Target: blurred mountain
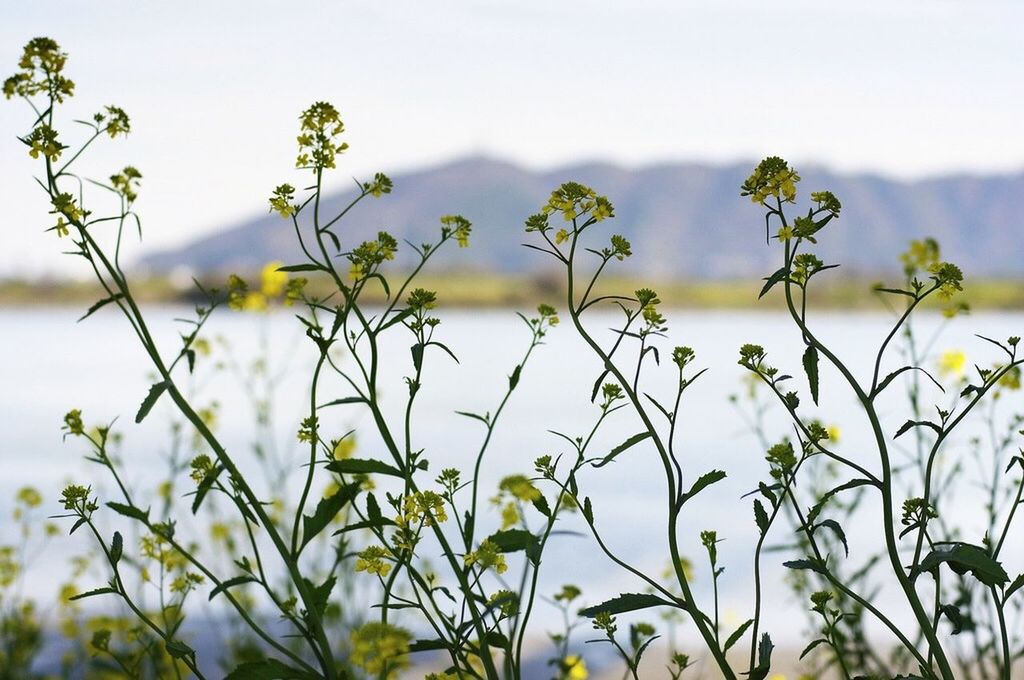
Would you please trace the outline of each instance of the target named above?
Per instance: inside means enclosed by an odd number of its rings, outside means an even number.
[[[460,213],[474,223],[470,250],[451,249],[438,255],[435,268],[522,273],[543,272],[552,265],[544,255],[524,247],[523,220],[541,206],[553,188],[567,180],[581,181],[610,197],[618,217],[592,230],[596,245],[615,232],[631,240],[634,254],[618,270],[660,278],[738,278],[763,276],[777,268],[778,251],[765,245],[763,216],[760,207],[739,196],[739,188],[753,164],[719,165],[677,163],[631,168],[602,163],[586,163],[540,172],[489,158],[472,157],[424,170],[394,176],[395,188],[390,196],[367,200],[346,217],[337,231],[346,250],[382,229],[415,243],[437,240],[440,215]],[[873,276],[897,270],[897,256],[911,239],[930,236],[940,240],[944,256],[975,276],[1024,276],[1021,218],[1024,213],[1024,173],[986,176],[954,175],[905,182],[871,174],[838,174],[819,167],[802,167],[802,197],[817,189],[830,189],[843,201],[842,217],[826,229],[817,252],[830,262],[841,262],[846,275]],[[274,259],[294,264],[302,259],[290,222],[270,214],[259,214],[210,236],[143,258],[142,268],[157,274],[183,267],[199,272],[248,270]],[[322,202],[323,214],[334,215],[353,199],[354,191],[338,191]]]

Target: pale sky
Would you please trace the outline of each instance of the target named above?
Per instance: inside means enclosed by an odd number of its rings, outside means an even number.
[[[68,117],[86,117],[105,103],[121,104],[133,118],[133,134],[105,145],[88,166],[101,178],[130,163],[145,175],[138,207],[145,219],[145,248],[182,242],[265,208],[270,188],[291,180],[297,113],[315,99],[332,100],[344,115],[351,147],[337,175],[338,183],[380,168],[393,174],[469,154],[486,154],[541,168],[585,160],[607,160],[631,165],[678,160],[725,162],[777,154],[796,162],[914,177],[955,172],[1010,172],[1024,168],[1024,3],[1013,0],[860,0],[842,3],[819,0],[598,1],[573,0],[285,1],[235,0],[162,2],[55,0],[0,0],[0,77],[13,73],[23,43],[37,35],[53,36],[71,55],[66,71],[77,82],[77,95],[66,108]],[[41,231],[52,223],[31,174],[38,170],[14,135],[24,133],[31,119],[26,105],[0,100],[0,198],[4,211],[0,275],[79,272],[82,262],[56,254],[67,244]]]

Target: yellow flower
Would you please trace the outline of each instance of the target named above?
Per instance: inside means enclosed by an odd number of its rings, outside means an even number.
[[[558,230],[555,235],[555,243],[559,244],[563,243],[569,239],[569,232],[564,228]]]
[[[250,291],[245,296],[242,306],[243,309],[249,311],[263,311],[267,309],[268,305],[267,297],[261,292]]]
[[[27,507],[32,508],[37,507],[42,504],[42,497],[38,490],[27,486],[21,488],[17,493],[17,501]]]
[[[568,655],[561,661],[562,673],[561,677],[567,680],[587,680],[589,674],[584,660],[579,655]]]
[[[351,458],[356,448],[356,441],[354,436],[348,436],[333,442],[333,456],[335,460],[341,460]]]
[[[834,443],[838,443],[840,439],[841,434],[841,430],[838,426],[833,424],[826,427],[826,430],[828,434],[829,440]]]
[[[411,635],[408,631],[388,624],[372,622],[355,629],[351,635],[352,648],[351,657],[352,662],[372,675],[382,675],[386,678],[391,678],[402,667],[408,664],[407,657]]]
[[[961,350],[948,350],[940,356],[938,363],[938,367],[940,374],[947,376],[952,376],[959,377],[963,375],[966,362],[966,356]]]
[[[278,296],[283,293],[288,282],[288,273],[279,270],[283,263],[276,261],[266,263],[261,272],[261,290],[264,295],[270,298]]]

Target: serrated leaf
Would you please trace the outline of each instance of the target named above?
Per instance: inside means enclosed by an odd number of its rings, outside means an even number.
[[[965,543],[956,543],[946,546],[942,546],[930,552],[921,562],[917,569],[917,573],[933,571],[944,563],[957,574],[963,575],[969,572],[979,581],[985,585],[992,586],[1000,586],[1009,581],[1009,577],[999,562],[994,559],[981,547]]]
[[[135,423],[141,423],[151,410],[159,398],[170,384],[166,381],[162,381],[151,386],[150,390],[140,406],[135,418]]]
[[[846,556],[849,556],[849,549],[845,533],[840,524],[835,519],[827,519],[818,523],[814,528],[814,531],[823,526],[833,531],[840,540],[844,548]]]
[[[634,593],[626,593],[597,605],[579,610],[579,615],[588,618],[593,618],[599,613],[606,612],[613,615],[655,607],[666,606],[673,606],[671,602],[649,593],[640,594]]]
[[[712,470],[700,476],[686,493],[682,497],[682,502],[685,502],[696,495],[704,489],[728,477],[725,472],[721,470]]]
[[[103,587],[95,589],[69,597],[68,600],[74,601],[100,595],[109,594],[118,594],[118,591],[110,587]]]
[[[355,499],[360,490],[360,484],[347,484],[329,497],[323,498],[319,501],[313,515],[303,516],[303,525],[302,542],[299,548],[300,554],[308,543],[316,537],[338,514],[346,505]]]
[[[329,462],[326,467],[328,470],[342,474],[381,474],[404,478],[404,474],[397,468],[375,459],[359,459],[351,458],[349,459],[337,460]]]
[[[824,565],[819,560],[808,557],[809,558],[788,561],[784,562],[783,566],[790,569],[799,570],[809,570],[824,575],[827,573]]]
[[[540,547],[539,540],[535,535],[528,531],[520,529],[510,529],[496,532],[486,539],[497,545],[501,553],[509,553],[523,550],[532,563],[536,565],[539,561],[540,555],[539,551]]]
[[[819,384],[818,363],[819,365],[818,353],[814,345],[808,345],[803,356],[803,366],[808,379],[810,390],[814,403],[818,405],[819,389]]]
[[[647,431],[633,435],[615,448],[599,462],[593,464],[593,467],[599,468],[613,461],[616,457],[630,448],[651,437],[651,432]]]
[[[759,499],[754,499],[754,507],[755,521],[762,535],[767,533],[769,526],[769,518],[763,505]]]

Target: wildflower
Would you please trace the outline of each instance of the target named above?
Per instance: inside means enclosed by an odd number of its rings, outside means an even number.
[[[228,307],[234,310],[239,311],[245,308],[246,296],[248,289],[247,283],[237,275],[230,274],[227,285],[228,291]]]
[[[941,375],[958,377],[963,376],[966,363],[966,355],[961,350],[948,350],[940,356],[938,363],[938,368]]]
[[[620,261],[632,255],[630,242],[622,236],[617,234],[611,236],[611,243],[612,249],[610,254]]]
[[[587,680],[589,673],[584,660],[578,655],[571,654],[562,659],[558,662],[560,673],[559,680]]]
[[[904,271],[908,279],[914,276],[916,272],[928,269],[939,261],[940,249],[938,242],[932,238],[928,238],[921,240],[913,240],[906,251],[899,256],[904,267]]]
[[[444,498],[431,490],[407,494],[403,500],[403,513],[396,518],[396,523],[400,526],[405,527],[418,522],[422,522],[424,526],[430,527],[437,523],[445,522],[448,518],[444,504]]]
[[[142,175],[138,170],[131,166],[126,166],[120,173],[110,176],[111,183],[116,192],[125,199],[127,203],[131,204],[136,200],[138,196],[137,192]]]
[[[507,564],[505,558],[497,544],[485,539],[480,545],[478,549],[466,554],[464,559],[467,566],[477,565],[484,569],[494,569],[497,574],[503,574],[507,569]]]
[[[42,503],[42,496],[39,491],[32,487],[26,486],[18,490],[16,497],[17,502],[29,508],[39,507]]]
[[[946,262],[938,262],[933,264],[928,268],[932,279],[938,286],[938,295],[940,299],[948,300],[957,292],[962,290],[963,275],[961,270],[956,265]]]
[[[202,454],[197,456],[192,460],[190,465],[191,469],[190,476],[197,484],[203,482],[214,470],[214,465],[210,457],[206,454]]]
[[[520,501],[531,502],[540,498],[542,494],[527,477],[523,475],[511,475],[503,478],[499,484],[499,489],[510,494]]]
[[[42,155],[46,159],[52,162],[58,160],[63,150],[68,148],[58,141],[58,132],[46,124],[39,124],[22,140],[29,148],[29,155],[36,160]]]
[[[673,349],[672,357],[673,361],[681,371],[683,369],[695,358],[695,353],[692,348],[684,346],[678,346]]]
[[[741,188],[741,196],[751,196],[751,201],[763,205],[769,196],[790,203],[795,202],[796,194],[796,185],[800,178],[799,174],[789,166],[785,160],[775,156],[766,158],[760,162],[748,179],[744,182]]]
[[[269,198],[270,208],[271,212],[277,212],[282,218],[288,218],[297,213],[298,206],[293,204],[295,188],[289,184],[285,183],[278,186],[274,189],[271,197]]]
[[[47,37],[38,37],[30,40],[24,47],[18,65],[21,71],[6,79],[3,85],[3,93],[8,100],[14,96],[28,97],[45,92],[49,96],[57,103],[62,103],[65,98],[73,95],[74,83],[61,75],[68,55],[61,50],[57,42]]]
[[[560,228],[556,233],[554,237],[555,243],[559,245],[569,240],[571,234],[564,228]]]
[[[318,418],[315,416],[311,416],[304,419],[303,420],[297,434],[298,441],[308,443],[314,442],[317,437]]]
[[[794,448],[791,442],[787,439],[780,443],[774,445],[768,449],[766,456],[769,463],[783,471],[788,471],[795,467],[797,461]]]
[[[459,215],[447,215],[440,218],[442,226],[442,237],[447,238],[450,236],[454,236],[460,248],[468,247],[468,240],[472,226],[470,221]]]
[[[130,132],[130,121],[128,116],[124,110],[115,106],[105,106],[104,111],[95,115],[94,118],[97,124],[101,126],[101,130],[106,132],[112,138],[116,138],[119,134],[124,135]]]
[[[71,409],[64,417],[64,425],[62,428],[68,434],[76,436],[84,435],[84,427],[80,409]]]
[[[436,293],[422,288],[415,288],[408,296],[406,303],[409,307],[415,310],[429,310],[436,308],[437,298]]]
[[[794,228],[787,226],[780,228],[777,234],[777,238],[781,241],[785,242],[791,240],[794,236]]]
[[[266,264],[261,271],[261,292],[269,298],[280,296],[284,291],[288,281],[288,273],[280,270],[284,263],[273,261]]]
[[[841,202],[829,191],[811,192],[811,200],[818,204],[818,210],[829,212],[834,217],[838,217],[841,210]]]
[[[332,455],[335,460],[344,460],[352,457],[356,447],[356,440],[354,436],[347,436],[340,439],[332,440],[331,445]]]
[[[373,182],[367,182],[363,183],[363,192],[374,197],[380,197],[381,195],[391,193],[393,186],[392,180],[382,173],[377,172],[375,175]]]
[[[375,574],[381,577],[386,577],[392,569],[392,565],[387,561],[391,559],[390,554],[385,548],[378,546],[369,546],[358,554],[355,566],[355,571],[359,572],[364,571],[371,574]]]
[[[318,172],[336,167],[335,158],[349,148],[347,143],[337,141],[344,131],[344,125],[336,108],[327,102],[316,102],[300,114],[301,130],[297,138],[299,153],[296,160],[296,167],[313,169]]]
[[[179,593],[186,594],[192,590],[197,586],[203,583],[204,577],[200,574],[190,572],[186,572],[179,575],[172,580],[169,588],[171,593]]]
[[[407,631],[393,625],[377,622],[369,622],[355,629],[351,635],[352,646],[351,661],[371,675],[382,675],[387,678],[393,677],[396,671],[408,664],[407,656],[412,635]]]
[[[519,606],[518,597],[514,592],[507,590],[499,590],[488,598],[488,604],[492,606],[496,606],[500,609],[502,616],[507,617],[515,615],[518,611]]]
[[[581,595],[581,590],[576,586],[569,584],[563,586],[560,592],[553,597],[557,601],[568,603],[572,601]]]
[[[826,427],[826,429],[828,438],[830,441],[838,443],[840,439],[841,435],[841,430],[838,425],[833,424]]]

